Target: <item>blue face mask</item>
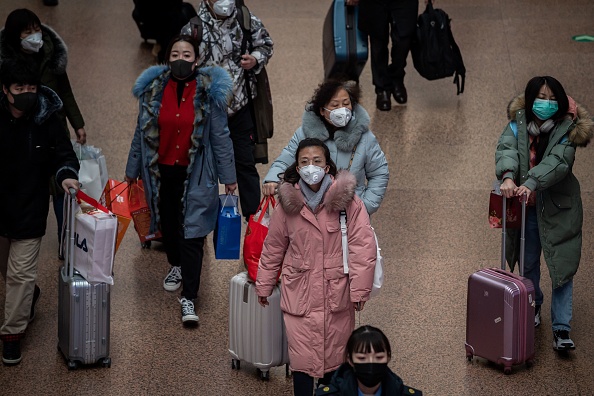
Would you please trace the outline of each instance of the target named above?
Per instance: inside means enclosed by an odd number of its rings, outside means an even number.
[[[532,109],[533,113],[541,120],[547,120],[551,118],[558,110],[558,105],[557,101],[540,99],[535,99]]]

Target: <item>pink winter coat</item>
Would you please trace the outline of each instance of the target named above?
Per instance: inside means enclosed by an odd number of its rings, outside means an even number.
[[[316,377],[323,377],[325,373],[335,370],[343,363],[346,344],[355,324],[355,314],[353,302],[367,301],[372,287],[376,255],[376,245],[368,214],[362,201],[355,195],[356,177],[343,170],[337,175],[314,214],[306,204],[298,184],[281,183],[278,194],[280,203],[272,215],[258,270],[256,289],[258,296],[270,296],[276,282],[278,271],[282,268],[281,303],[287,334],[291,369]],[[340,210],[346,210],[347,218],[349,257],[349,274],[344,274],[343,268],[340,217]]]

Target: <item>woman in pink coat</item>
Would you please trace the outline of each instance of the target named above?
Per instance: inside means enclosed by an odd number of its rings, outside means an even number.
[[[355,310],[361,310],[369,297],[372,286],[376,256],[376,246],[368,215],[363,203],[355,194],[356,178],[346,171],[337,172],[336,166],[330,158],[330,152],[324,143],[317,139],[304,139],[300,143],[296,152],[295,163],[286,169],[278,193],[280,203],[272,215],[258,270],[256,289],[261,306],[268,305],[267,297],[271,294],[281,269],[281,308],[284,314],[289,349],[290,365],[293,371],[294,395],[312,396],[314,377],[321,378],[320,383],[329,383],[333,373],[343,362],[346,344],[355,324]],[[345,274],[343,267],[340,210],[346,210],[349,257],[349,275]]]

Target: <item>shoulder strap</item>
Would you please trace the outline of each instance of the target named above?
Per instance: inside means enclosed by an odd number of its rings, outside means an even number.
[[[202,20],[201,20],[199,15],[195,15],[197,16],[192,17],[189,22],[190,30],[190,34],[193,38],[197,40],[199,45],[202,43],[203,33],[203,25]]]
[[[249,9],[244,5],[242,0],[236,0],[237,10],[236,17],[241,29],[243,34],[241,50],[242,56],[248,48],[248,42],[251,48],[252,43],[251,30],[251,15]]]
[[[460,50],[453,36],[451,29],[449,17],[448,18],[448,34],[451,46],[454,54],[454,58],[456,63],[456,70],[455,75],[454,82],[457,86],[457,95],[458,95],[464,92],[465,80],[465,74],[466,70],[465,68]]]
[[[347,171],[351,171],[350,170],[352,164],[356,149],[357,149],[357,144],[355,144],[352,150],[352,151],[349,163],[347,170]]]
[[[340,219],[342,244],[343,262],[343,271],[346,275],[349,273],[348,260],[348,247],[347,236],[346,215],[346,211],[342,210],[340,213]]]

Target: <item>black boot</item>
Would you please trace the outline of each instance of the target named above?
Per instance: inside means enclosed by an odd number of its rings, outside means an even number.
[[[58,4],[58,0],[43,0],[43,4],[47,6],[57,6]]]

